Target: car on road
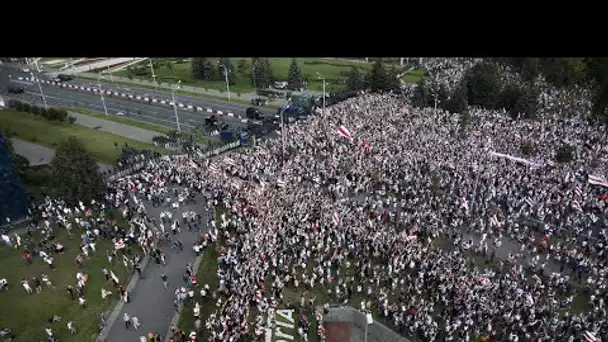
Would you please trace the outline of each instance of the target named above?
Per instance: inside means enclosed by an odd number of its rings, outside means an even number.
[[[67,82],[73,80],[73,77],[70,75],[60,74],[56,76],[60,81],[61,82]]]
[[[31,72],[30,71],[30,69],[28,68],[24,68],[23,67],[22,72],[27,73]]]
[[[258,120],[262,120],[263,116],[264,116],[262,112],[258,109],[260,108],[252,107],[250,107],[246,109],[246,118],[249,119]]]
[[[25,92],[23,91],[25,90],[21,87],[19,87],[14,85],[10,85],[7,87],[7,91],[10,93],[17,94]]]
[[[125,116],[125,113],[121,111],[119,112],[118,113],[117,111],[116,116]]]

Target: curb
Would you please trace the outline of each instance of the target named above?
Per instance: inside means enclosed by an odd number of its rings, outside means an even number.
[[[171,320],[167,331],[165,335],[164,342],[169,342],[170,338],[172,337],[171,332],[171,327],[176,326],[178,325],[181,314],[183,309],[183,305],[180,305]],[[203,253],[200,256],[196,257],[196,258],[193,264],[193,270],[198,270],[199,267],[201,262],[202,262],[202,258],[205,252],[203,249]]]
[[[119,299],[119,302],[115,306],[112,312],[108,318],[105,326],[99,334],[95,341],[98,342],[105,342],[105,339],[115,323],[121,311],[125,304],[125,302]],[[136,285],[140,278],[135,271],[131,278],[126,289],[127,292],[131,292]],[[141,262],[142,266],[142,273],[146,269],[150,256],[145,256]]]
[[[174,107],[173,101],[166,99],[159,99],[133,93],[124,93],[115,91],[101,90],[101,92],[98,88],[66,83],[61,83],[47,80],[39,79],[40,83],[52,85],[62,88],[66,88],[71,90],[89,92],[95,94],[124,98],[129,100],[140,101],[152,104],[166,105],[170,107]],[[206,107],[205,108],[186,103],[177,102],[177,107],[183,110],[195,111],[195,112],[215,114],[223,116],[233,117],[240,120],[241,123],[248,123],[249,120],[240,115],[231,112],[214,109]],[[22,77],[17,77],[17,80],[28,82],[36,82],[36,78]]]

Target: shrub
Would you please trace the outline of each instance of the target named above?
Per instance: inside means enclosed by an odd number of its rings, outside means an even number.
[[[559,147],[558,147],[555,153],[555,158],[557,162],[562,163],[567,163],[571,162],[574,158],[574,150],[572,146],[568,145],[563,145]]]
[[[525,141],[521,143],[520,149],[522,154],[526,156],[532,156],[536,154],[536,148],[534,144],[530,141]]]

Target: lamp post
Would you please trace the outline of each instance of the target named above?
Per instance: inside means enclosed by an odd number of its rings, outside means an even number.
[[[253,83],[254,89],[257,89],[256,85],[255,72],[255,66],[253,63],[252,67],[252,71]]]
[[[38,64],[37,60],[35,60],[35,66],[38,73],[37,77],[35,77],[35,81],[37,84],[43,101],[44,107],[48,109],[47,101],[42,88],[39,81],[39,76],[41,72],[40,68]],[[32,71],[31,74],[30,74],[34,79],[34,74]]]
[[[149,58],[149,62],[152,76],[154,85],[155,90],[157,87],[156,77],[152,61],[152,58]]]
[[[228,69],[227,69],[225,65],[218,61],[218,64],[223,68],[224,72],[225,79],[228,96],[228,100],[231,101],[231,97],[229,84],[228,73],[232,71]]]
[[[98,73],[98,89],[100,94],[101,100],[106,116],[108,116],[109,115],[107,109],[104,96],[103,95],[104,92],[101,85],[101,79],[103,79],[103,75],[102,73]]]
[[[172,92],[171,90],[173,103],[174,108],[174,112],[176,121],[177,130],[180,134],[181,132],[181,131],[178,113],[177,109],[177,105],[175,95],[175,91],[179,89],[181,86],[181,80],[178,80],[178,83],[174,86],[172,88]]]
[[[326,104],[326,80],[324,76],[317,72],[319,79],[322,79],[323,83],[323,108],[322,112],[323,116],[325,114]]]
[[[285,154],[285,143],[284,124],[284,112],[287,108],[289,105],[291,101],[291,99],[290,97],[287,101],[286,105],[281,109],[280,114],[281,131],[282,143],[282,156],[286,155]]]

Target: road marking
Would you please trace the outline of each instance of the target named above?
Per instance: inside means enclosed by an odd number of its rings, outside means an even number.
[[[145,122],[145,121],[134,119],[137,117],[147,118],[164,122],[173,123],[176,121],[172,120],[168,120],[161,118],[165,116],[160,113],[148,111],[151,114],[155,114],[161,116],[160,118],[158,117],[140,114],[136,114],[126,115],[127,118],[138,121]],[[79,102],[70,99],[66,99],[58,97],[53,96],[45,95],[46,98],[74,102]],[[107,110],[110,111],[120,112],[125,110],[122,110],[106,106]],[[95,104],[88,104],[89,107],[92,107],[102,109],[103,113],[103,106]],[[194,128],[196,127],[185,122],[184,123],[180,122],[180,124],[189,127]],[[23,92],[25,93],[38,96],[42,96],[40,93],[28,92]],[[81,115],[86,115],[85,113]]]

